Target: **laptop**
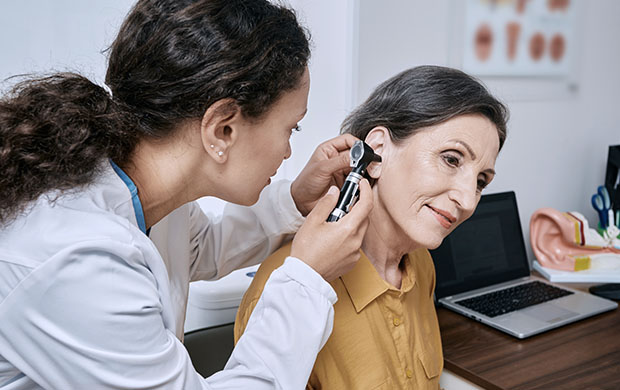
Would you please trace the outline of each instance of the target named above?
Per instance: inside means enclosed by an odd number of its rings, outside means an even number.
[[[436,268],[436,281],[435,298],[438,304],[521,339],[600,313],[614,309],[618,306],[615,302],[576,290],[555,285],[541,278],[531,276],[514,191],[482,196],[475,213],[451,233],[437,249],[430,251]]]

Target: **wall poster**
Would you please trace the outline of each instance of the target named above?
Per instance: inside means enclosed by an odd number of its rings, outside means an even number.
[[[467,0],[465,12],[465,26],[463,60],[463,70],[474,75],[487,76],[570,76],[572,59],[576,56],[575,34],[576,0]]]

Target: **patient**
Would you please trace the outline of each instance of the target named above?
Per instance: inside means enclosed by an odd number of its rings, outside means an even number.
[[[344,121],[341,130],[366,141],[382,158],[382,163],[372,163],[367,170],[372,179],[374,207],[369,217],[369,226],[362,245],[361,258],[351,271],[330,283],[339,297],[334,309],[333,333],[319,354],[308,383],[309,389],[438,389],[443,362],[439,328],[433,301],[435,282],[434,266],[428,250],[437,248],[445,237],[474,213],[483,189],[493,180],[495,160],[506,136],[507,109],[477,81],[459,70],[434,66],[422,66],[407,70],[379,85],[369,98]],[[241,337],[254,307],[271,272],[282,264],[291,251],[290,243],[276,252],[262,264],[241,303],[235,325],[235,341]]]

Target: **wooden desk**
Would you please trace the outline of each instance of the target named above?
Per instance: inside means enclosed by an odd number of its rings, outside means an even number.
[[[620,309],[605,313],[522,340],[517,339],[487,326],[443,308],[437,308],[444,353],[445,368],[462,377],[486,389],[554,389],[620,389]]]

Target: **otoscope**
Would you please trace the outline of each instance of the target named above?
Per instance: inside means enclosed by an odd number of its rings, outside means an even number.
[[[340,192],[339,198],[336,206],[328,218],[326,222],[333,222],[337,221],[349,212],[359,195],[359,182],[364,177],[368,178],[366,170],[369,164],[373,162],[381,162],[381,157],[375,153],[369,145],[359,139],[354,144],[350,151],[350,165],[353,169],[348,175]]]

